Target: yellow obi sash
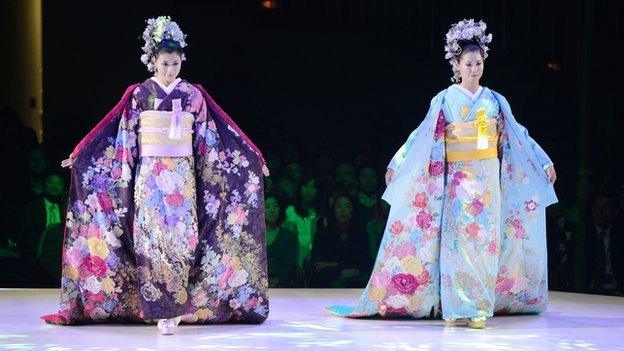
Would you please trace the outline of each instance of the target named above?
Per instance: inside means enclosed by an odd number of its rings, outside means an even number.
[[[446,158],[449,162],[469,160],[477,160],[498,157],[498,133],[495,119],[488,119],[480,123],[478,121],[462,122],[454,122],[447,125],[445,132],[445,140]]]
[[[147,110],[140,113],[139,120],[139,134],[138,138],[139,152],[140,156],[167,156],[172,157],[189,156],[193,156],[192,141],[193,114],[174,109],[174,111],[167,111]]]

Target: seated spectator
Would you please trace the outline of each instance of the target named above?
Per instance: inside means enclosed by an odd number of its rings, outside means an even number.
[[[573,269],[571,257],[573,256],[571,239],[571,235],[574,228],[572,224],[566,219],[564,201],[549,206],[546,210],[547,241],[548,261],[548,281],[550,290],[563,291],[570,291],[572,279]]]
[[[268,177],[264,177],[264,189],[265,193],[274,193],[276,192],[274,178],[270,176]]]
[[[297,261],[299,244],[298,242],[297,233],[283,225],[284,217],[278,201],[276,197],[272,195],[268,195],[265,199],[265,210],[266,232],[267,254],[269,281],[269,286],[283,288],[295,286],[295,281],[297,274]]]
[[[335,183],[336,188],[345,190],[348,194],[348,195],[352,197],[356,195],[357,191],[356,182],[357,184],[355,166],[351,163],[346,162],[338,165],[336,170]]]
[[[615,201],[609,193],[604,192],[596,195],[592,204],[591,212],[592,220],[587,231],[586,273],[586,281],[589,287],[589,291],[593,293],[615,295],[621,295],[624,291],[624,233],[622,228],[615,225],[615,220],[617,213],[617,206]]]
[[[294,183],[296,188],[300,185],[300,184],[303,173],[303,168],[300,163],[296,162],[290,162],[285,168],[285,175],[289,177]]]
[[[294,182],[290,178],[286,177],[282,177],[277,179],[275,186],[276,194],[279,198],[283,206],[285,207],[294,203],[297,192]]]
[[[368,241],[362,228],[353,220],[354,210],[354,201],[347,195],[336,195],[331,214],[327,226],[319,230],[315,238],[312,250],[311,283],[313,287],[353,288],[362,287],[366,284],[370,268],[370,263],[368,255]]]
[[[321,211],[317,188],[315,179],[311,177],[305,177],[302,181],[299,191],[293,204],[286,207],[285,212],[286,221],[295,224],[298,235],[299,249],[299,254],[297,260],[297,266],[299,271],[303,271],[305,263],[309,261],[312,246],[317,229]]]
[[[366,229],[369,245],[369,255],[372,260],[375,259],[383,234],[387,215],[384,211],[386,207],[384,202],[381,199],[381,191],[379,187],[379,178],[374,168],[369,165],[364,165],[360,170],[358,177],[358,188],[355,206],[358,214],[357,221]]]
[[[34,261],[41,255],[41,247],[40,242],[44,239],[43,235],[47,228],[53,225],[61,223],[65,216],[66,207],[65,202],[65,181],[61,176],[55,173],[51,173],[45,178],[44,185],[44,194],[43,196],[28,203],[22,208],[20,238],[18,242],[20,254],[22,258]]]
[[[275,152],[270,151],[269,153],[268,151],[266,158],[267,166],[270,170],[271,176],[276,177],[274,176],[278,176],[282,174],[282,158],[280,154]]]
[[[334,172],[333,167],[333,159],[331,153],[331,149],[326,148],[326,150],[321,152],[320,156],[317,156],[314,162],[314,166],[315,176],[318,182],[317,186],[321,194],[329,194],[333,186],[334,181],[333,176]]]
[[[30,200],[38,198],[42,196],[44,191],[44,179],[50,163],[46,153],[42,148],[36,148],[28,151],[28,180],[30,192],[28,196]]]
[[[358,185],[356,206],[362,223],[365,224],[374,217],[374,211],[381,199],[378,186],[378,176],[374,168],[370,166],[363,166],[360,171],[358,177]]]
[[[373,263],[377,256],[385,228],[388,215],[390,208],[389,204],[384,201],[379,201],[374,211],[374,215],[372,220],[368,221],[366,225],[366,231],[369,242],[369,254]]]
[[[62,248],[64,236],[64,222],[52,224],[45,228],[37,249],[37,256],[36,263],[41,275],[39,286],[46,287],[59,287],[61,279],[61,270]]]

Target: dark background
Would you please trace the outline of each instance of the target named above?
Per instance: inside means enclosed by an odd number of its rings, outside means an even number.
[[[622,175],[623,117],[618,101],[622,102],[624,1],[545,1],[477,0],[473,1],[343,0],[235,0],[179,1],[168,0],[92,2],[44,0],[42,9],[43,61],[43,144],[52,165],[57,165],[86,133],[115,105],[127,86],[150,77],[140,58],[145,19],[170,14],[187,35],[188,48],[180,77],[203,86],[267,155],[278,154],[301,164],[307,172],[314,172],[317,158],[330,154],[335,164],[352,161],[363,155],[372,158],[381,178],[391,156],[425,115],[431,96],[450,85],[451,69],[444,57],[444,37],[451,24],[465,18],[484,19],[493,38],[482,84],[507,96],[517,120],[526,127],[553,160],[559,176],[556,187],[562,210],[571,215],[567,252],[577,254],[568,270],[580,276],[591,248],[584,252],[588,227],[592,227],[592,194],[605,191],[617,196],[618,222],[624,222],[624,179]],[[3,227],[16,223],[10,213],[19,213],[20,209],[3,197]],[[19,81],[4,81],[0,89],[3,107],[6,90],[21,86]],[[18,42],[21,33],[2,33],[0,44]],[[1,154],[13,155],[8,141]],[[10,8],[15,0],[6,0],[0,8]],[[5,182],[4,195],[14,182]],[[2,52],[3,61],[12,52]],[[573,290],[584,290],[576,282]]]
[[[483,1],[279,0],[275,10],[266,10],[260,1],[173,1],[154,0],[97,3],[45,1],[43,5],[44,79],[44,138],[51,142],[75,123],[78,130],[67,144],[73,144],[112,107],[127,86],[149,77],[140,59],[142,41],[140,37],[147,18],[165,14],[171,15],[188,35],[187,59],[180,77],[202,84],[260,146],[270,147],[276,137],[297,140],[310,155],[326,145],[345,157],[363,148],[374,148],[376,131],[389,111],[396,111],[399,121],[396,136],[396,147],[423,118],[431,96],[450,84],[450,67],[443,57],[443,38],[450,25],[463,18],[484,19],[494,37],[482,84],[502,93],[508,98],[517,117],[550,154],[562,175],[560,185],[575,186],[574,175],[581,166],[601,174],[610,173],[612,151],[621,148],[622,120],[615,103],[621,88],[622,35],[624,31],[620,23],[624,6],[615,1]],[[588,154],[587,166],[580,164],[577,157]],[[279,134],[268,132],[268,128],[278,128]]]

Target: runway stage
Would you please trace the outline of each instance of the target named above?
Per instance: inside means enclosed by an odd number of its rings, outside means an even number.
[[[313,289],[283,289],[271,290],[271,310],[268,320],[262,325],[181,326],[173,337],[159,335],[155,326],[141,325],[92,325],[73,327],[47,325],[39,318],[42,314],[55,312],[58,301],[58,289],[0,289],[0,350],[52,350],[56,351],[125,350],[271,350],[463,350],[624,350],[624,298],[551,292],[549,309],[542,315],[530,316],[496,317],[488,322],[488,329],[474,330],[463,327],[448,327],[440,320],[357,320],[328,316],[322,307],[332,304],[353,304],[359,295],[360,289],[339,290]]]

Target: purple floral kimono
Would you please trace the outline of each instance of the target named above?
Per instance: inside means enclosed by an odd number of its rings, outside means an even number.
[[[42,317],[47,323],[68,324],[99,322],[153,322],[157,319],[188,315],[197,323],[219,323],[234,322],[261,323],[268,317],[267,276],[262,171],[264,161],[259,150],[201,87],[182,80],[166,88],[149,78],[141,84],[130,86],[118,104],[79,144],[72,153],[74,159],[63,250],[60,312]],[[174,108],[178,108],[194,117],[188,132],[192,134],[192,156],[178,157],[140,156],[138,141],[141,112],[147,110],[167,111]]]

